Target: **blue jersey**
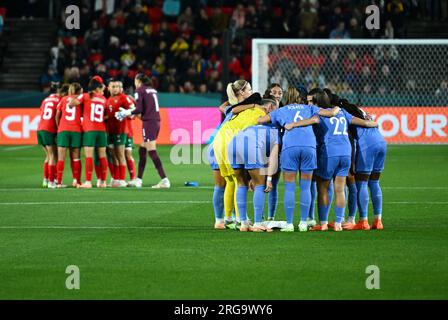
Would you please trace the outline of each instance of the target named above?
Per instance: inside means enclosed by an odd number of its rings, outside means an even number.
[[[348,126],[352,121],[352,116],[344,110],[342,110],[334,117],[329,118],[320,116],[320,122],[316,128],[315,133],[316,131],[317,142],[319,146],[319,157],[324,156],[324,157],[345,156],[351,156],[351,146],[348,135]]]
[[[291,104],[285,106],[270,113],[270,116],[272,124],[279,127],[283,127],[287,124],[301,120],[310,118],[318,113],[320,109],[316,106],[299,104]],[[316,148],[316,138],[312,126],[307,126],[305,127],[298,127],[291,130],[286,130],[282,140],[282,150],[292,147],[298,147],[303,146]]]
[[[378,128],[369,128],[357,126],[351,126],[351,131],[353,135],[356,140],[356,145],[358,150],[362,151],[368,148],[377,144],[385,142],[385,140],[381,134]]]
[[[235,136],[229,145],[228,150],[229,158],[233,168],[245,167],[247,169],[253,169],[262,167],[266,165],[272,149],[274,145],[279,144],[279,130],[271,126],[263,125],[257,125],[246,128]]]

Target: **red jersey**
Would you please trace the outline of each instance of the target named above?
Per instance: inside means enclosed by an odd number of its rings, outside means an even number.
[[[81,104],[73,107],[68,107],[68,103],[75,97],[73,96],[64,96],[60,101],[57,107],[57,109],[61,111],[62,114],[60,120],[58,128],[58,132],[68,131],[77,132],[82,132],[81,113]]]
[[[126,128],[125,132],[129,138],[133,138],[133,129],[132,125],[135,118],[135,116],[131,116],[133,117],[127,117],[126,120]],[[132,102],[135,106],[135,101],[131,96],[127,96]]]
[[[126,128],[125,132],[126,134],[129,138],[133,138],[133,131],[132,124],[134,120],[134,117],[130,118],[129,117],[125,119],[126,123]]]
[[[107,112],[108,116],[107,123],[107,132],[110,134],[121,134],[126,133],[127,118],[123,121],[119,121],[119,120],[115,118],[115,113],[119,111],[120,108],[128,109],[132,106],[133,102],[126,94],[120,94],[113,97],[108,98],[107,103]]]
[[[106,131],[105,123],[106,107],[107,99],[101,94],[94,94],[91,98],[89,93],[84,93],[75,98],[80,101],[83,108],[83,132],[94,131]]]
[[[56,133],[57,129],[55,119],[56,112],[58,104],[61,98],[56,94],[52,94],[43,100],[40,107],[41,117],[38,127],[38,130],[42,130],[47,131],[52,133]]]

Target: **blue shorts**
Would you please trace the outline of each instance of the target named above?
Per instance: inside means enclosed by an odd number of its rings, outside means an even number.
[[[228,150],[228,154],[231,166],[234,169],[243,169],[250,170],[264,168],[268,166],[268,162],[269,160],[266,154],[266,151],[245,139],[244,143],[237,143],[235,138],[229,143]]]
[[[348,176],[349,171],[351,164],[351,156],[339,156],[329,157],[321,156],[318,160],[318,168],[316,172],[317,176],[325,180],[329,180],[337,176],[344,177]]]
[[[291,147],[281,151],[280,158],[280,163],[282,171],[290,171],[294,172],[303,171],[314,171],[317,167],[317,162],[316,149],[312,147]]]
[[[214,145],[210,144],[209,145],[207,148],[207,159],[210,166],[212,170],[219,170],[219,166],[218,166],[214,153],[213,146]]]
[[[355,158],[355,170],[357,173],[361,173],[382,172],[384,168],[384,164],[385,162],[387,145],[384,141],[380,143],[376,144],[367,148],[363,150],[358,149]]]

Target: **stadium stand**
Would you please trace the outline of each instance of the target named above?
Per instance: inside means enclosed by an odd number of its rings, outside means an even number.
[[[66,14],[59,15],[57,36],[46,65],[40,68],[45,71],[40,78],[40,86],[43,91],[47,90],[48,79],[52,78],[67,81],[79,81],[84,86],[91,75],[99,74],[106,79],[112,77],[121,79],[126,89],[131,89],[133,76],[138,72],[144,72],[152,78],[155,87],[161,92],[222,92],[221,76],[223,71],[223,32],[229,28],[232,37],[229,62],[230,80],[251,78],[251,38],[425,38],[425,32],[431,32],[431,38],[444,38],[448,14],[447,1],[415,1],[393,0],[382,1],[322,0],[283,1],[277,0],[256,0],[236,1],[232,0],[186,1],[164,0],[114,0],[108,1],[80,0],[75,2],[81,7],[81,30],[69,30],[65,28]],[[339,52],[336,62],[345,72],[351,68],[358,73],[381,75],[381,64],[371,65],[372,57],[362,57],[352,52]],[[364,25],[364,7],[375,3],[381,8],[381,30],[365,30]],[[319,63],[330,63],[332,58],[330,53],[316,53]],[[318,70],[310,74],[317,79],[324,75]],[[303,75],[310,73],[309,68],[300,70]],[[395,68],[388,66],[393,77]],[[345,85],[342,81],[334,85],[341,87]],[[104,4],[109,4],[108,8],[100,8]],[[61,9],[66,1],[60,1]],[[362,63],[363,59],[368,59],[367,64]],[[346,87],[347,90],[360,90]]]

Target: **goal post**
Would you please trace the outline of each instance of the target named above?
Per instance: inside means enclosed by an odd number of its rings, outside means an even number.
[[[252,89],[263,94],[270,83],[279,83],[285,91],[290,86],[302,85],[309,90],[315,87],[328,88],[339,95],[376,113],[381,124],[380,129],[388,141],[394,143],[448,143],[447,117],[448,95],[448,40],[443,39],[397,40],[337,39],[252,39]]]

